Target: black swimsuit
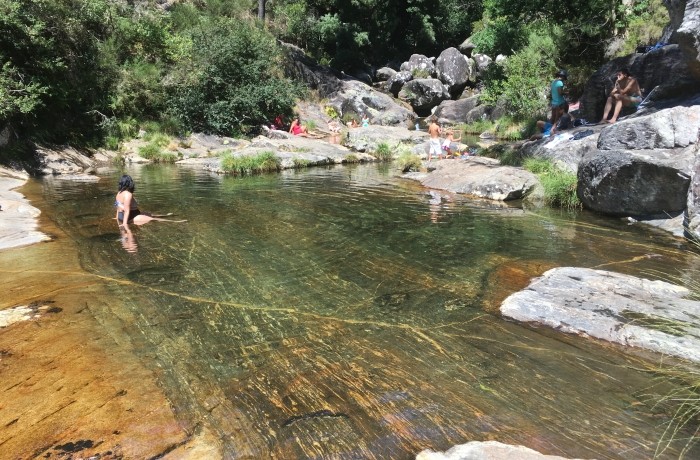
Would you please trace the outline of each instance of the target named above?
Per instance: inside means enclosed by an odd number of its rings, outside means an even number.
[[[133,218],[141,214],[139,210],[140,209],[131,209],[130,212],[129,219],[129,223],[133,222]],[[123,223],[124,213],[124,211],[118,211],[118,221],[120,224]]]

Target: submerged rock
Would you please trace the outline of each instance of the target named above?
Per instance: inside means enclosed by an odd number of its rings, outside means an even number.
[[[417,455],[416,460],[521,460],[566,460],[565,457],[545,455],[526,447],[522,446],[509,445],[495,441],[490,441],[480,442],[475,441],[464,444],[457,445],[444,452],[434,452],[430,450],[424,450]]]
[[[539,323],[564,332],[590,336],[624,345],[637,347],[694,361],[700,363],[700,302],[689,299],[691,293],[688,289],[662,281],[655,281],[607,271],[573,267],[564,267],[548,270],[543,276],[536,279],[524,290],[511,295],[502,303],[500,311],[505,316],[519,321]]]

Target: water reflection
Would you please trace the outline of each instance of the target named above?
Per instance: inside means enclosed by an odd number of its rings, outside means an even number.
[[[138,250],[138,243],[129,226],[119,226],[121,237],[120,241],[122,246],[124,250],[130,253],[136,253]]]
[[[654,363],[643,353],[623,353],[620,347],[501,320],[496,311],[502,299],[553,266],[604,267],[631,274],[684,270],[690,280],[698,276],[695,259],[665,236],[586,214],[571,216],[557,211],[536,213],[441,193],[429,195],[417,184],[396,179],[388,167],[365,166],[317,168],[249,178],[218,177],[178,167],[143,167],[129,171],[140,184],[139,194],[151,207],[188,215],[189,225],[148,225],[138,230],[138,253],[129,253],[101,235],[113,234],[113,222],[102,209],[110,208],[112,177],[96,185],[47,185],[47,197],[55,205],[54,216],[79,243],[83,267],[120,289],[125,281],[138,288],[120,291],[120,303],[94,314],[122,319],[143,357],[157,372],[185,427],[205,423],[217,434],[224,452],[244,458],[409,458],[423,448],[445,449],[452,444],[489,439],[524,445],[552,454],[586,458],[651,458],[666,415],[643,400],[654,384]]]

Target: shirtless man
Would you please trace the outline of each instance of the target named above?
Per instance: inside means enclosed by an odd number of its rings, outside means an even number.
[[[442,150],[440,139],[440,137],[442,130],[438,123],[436,117],[432,117],[430,126],[429,124],[428,132],[430,136],[429,144],[428,161],[431,161],[432,155],[436,155],[439,160]]]
[[[622,68],[617,73],[617,79],[615,85],[606,102],[603,117],[600,123],[608,122],[609,123],[615,123],[623,106],[638,106],[642,101],[641,90],[636,79],[631,76],[628,69]],[[608,121],[607,117],[614,104],[614,109],[612,118]]]

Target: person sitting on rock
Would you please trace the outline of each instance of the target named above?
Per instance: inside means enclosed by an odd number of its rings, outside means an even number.
[[[307,127],[302,125],[300,121],[299,116],[295,116],[292,122],[290,128],[288,132],[296,136],[308,137],[308,131]]]
[[[368,116],[366,115],[362,115],[361,120],[361,125],[364,129],[364,127],[369,127],[369,123],[370,121]]]
[[[536,140],[555,135],[559,131],[569,129],[574,126],[574,117],[569,112],[569,103],[565,103],[561,108],[563,112],[559,118],[556,125],[552,125],[552,123],[542,120],[538,120],[536,124],[539,132],[530,137],[530,140]]]
[[[613,89],[607,99],[603,115],[600,123],[605,123],[606,121],[611,124],[616,122],[621,111],[622,107],[632,106],[636,109],[642,101],[642,91],[636,79],[631,76],[627,68],[622,68],[617,73],[617,79]],[[607,121],[607,118],[614,105],[613,115],[611,119]]]

